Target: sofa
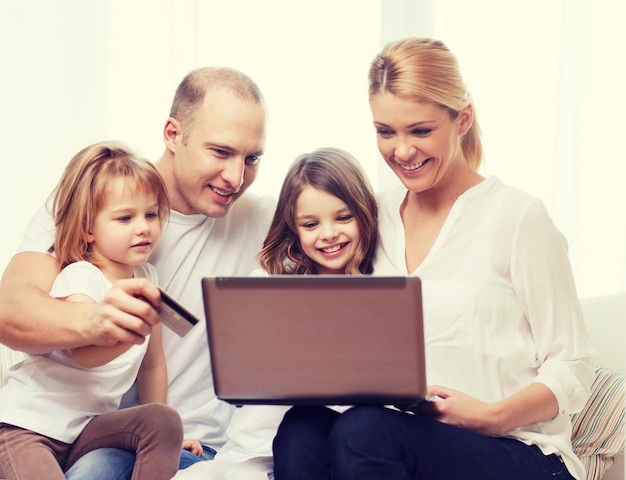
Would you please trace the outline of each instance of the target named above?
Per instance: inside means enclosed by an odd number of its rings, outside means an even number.
[[[591,395],[584,410],[572,417],[573,431],[572,441],[576,452],[587,468],[588,473],[587,480],[626,480],[626,469],[624,462],[626,384],[624,379],[626,374],[626,291],[609,295],[580,299],[584,317],[591,337],[599,353],[596,364],[596,373]],[[4,373],[10,366],[23,358],[21,353],[0,345],[0,376]]]
[[[581,299],[582,310],[589,333],[598,351],[596,374],[591,396],[583,412],[573,416],[573,444],[576,452],[586,466],[588,473],[587,480],[626,480],[626,467],[624,463],[626,386],[624,378],[626,372],[626,291],[612,294]]]

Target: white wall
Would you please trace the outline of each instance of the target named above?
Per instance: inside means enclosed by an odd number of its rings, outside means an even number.
[[[271,112],[266,152],[254,190],[275,194],[290,161],[300,153],[324,145],[340,146],[353,153],[364,165],[373,183],[381,188],[397,181],[379,159],[366,98],[366,75],[370,60],[385,41],[408,35],[429,35],[443,39],[457,56],[474,98],[485,140],[486,162],[482,174],[494,175],[543,199],[557,224],[569,240],[572,262],[582,297],[626,289],[626,189],[622,186],[626,171],[626,157],[621,146],[626,98],[621,93],[626,82],[622,48],[626,41],[621,22],[626,15],[626,4],[621,0],[591,0],[502,2],[498,0],[321,0],[314,2],[285,0],[216,2],[208,0],[65,0],[54,2],[44,0],[0,0],[0,57],[3,63],[0,128],[4,148],[0,161],[0,214],[6,229],[0,247],[0,271],[4,268],[19,242],[27,220],[51,190],[69,158],[86,144],[113,137],[134,143],[148,158],[157,159],[162,149],[161,131],[176,84],[189,70],[208,63],[238,67],[257,81],[264,92]]]
[[[56,3],[45,0],[0,0],[0,44],[3,69],[0,124],[4,147],[0,162],[0,216],[7,227],[0,248],[0,272],[6,265],[20,241],[26,222],[53,188],[69,158],[81,148],[96,141],[115,138],[133,143],[149,159],[157,159],[163,148],[161,133],[176,86],[188,71],[203,65],[225,65],[240,69],[254,78],[264,92],[270,112],[266,150],[254,190],[276,195],[289,163],[299,154],[323,146],[343,147],[362,161],[375,182],[377,154],[367,101],[366,71],[379,46],[378,0],[324,0],[309,2],[240,0],[225,2],[185,0],[64,0]]]

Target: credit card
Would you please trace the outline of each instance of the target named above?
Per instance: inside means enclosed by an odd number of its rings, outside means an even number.
[[[161,318],[161,322],[167,326],[181,337],[187,334],[194,325],[198,323],[198,319],[163,290],[160,288],[162,302],[159,308],[159,313]]]

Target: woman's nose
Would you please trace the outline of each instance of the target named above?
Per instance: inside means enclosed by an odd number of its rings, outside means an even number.
[[[410,159],[414,157],[417,149],[410,141],[406,140],[402,140],[400,139],[396,145],[394,151],[394,158],[401,161],[405,161]]]

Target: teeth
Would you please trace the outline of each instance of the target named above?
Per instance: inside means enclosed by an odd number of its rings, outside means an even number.
[[[324,249],[320,249],[325,253],[333,253],[341,249],[343,245],[336,245],[336,246]]]
[[[407,171],[412,171],[416,170],[422,166],[424,165],[424,163],[428,160],[425,160],[415,165],[403,165],[399,164],[400,168],[401,168]]]
[[[224,196],[229,196],[233,193],[226,191],[213,187],[211,187],[213,191],[219,195]]]

